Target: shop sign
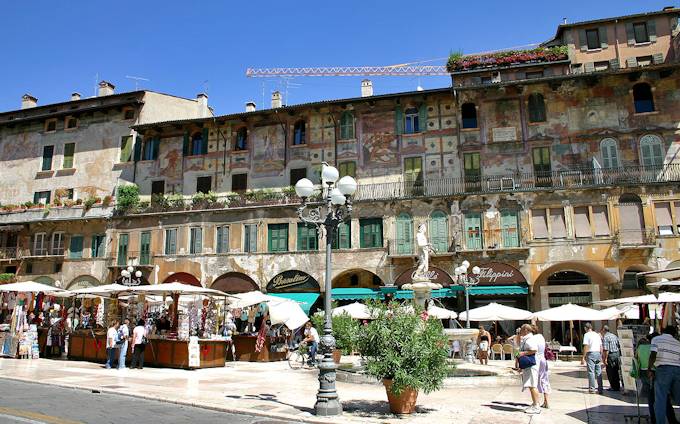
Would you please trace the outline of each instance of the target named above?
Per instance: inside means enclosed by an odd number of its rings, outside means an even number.
[[[446,287],[454,285],[453,281],[450,275],[446,272],[439,268],[430,266],[428,271],[425,275],[429,278],[431,282],[440,284],[444,287]],[[408,269],[400,274],[395,281],[395,284],[400,287],[404,284],[412,283],[417,267],[412,268]]]
[[[281,273],[272,278],[267,285],[267,292],[319,292],[320,288],[319,284],[313,277],[306,273],[295,270],[289,270]]]
[[[480,279],[479,284],[490,284],[494,285],[496,284],[501,285],[527,283],[521,272],[512,266],[498,262],[492,262],[486,264],[478,265],[480,269]]]

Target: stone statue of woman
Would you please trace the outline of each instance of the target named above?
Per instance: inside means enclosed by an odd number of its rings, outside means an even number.
[[[428,242],[426,234],[426,224],[421,224],[418,228],[416,236],[416,243],[418,251],[418,266],[415,272],[415,276],[423,278],[427,278],[427,274],[429,270],[429,257],[431,252],[434,252],[432,245]]]

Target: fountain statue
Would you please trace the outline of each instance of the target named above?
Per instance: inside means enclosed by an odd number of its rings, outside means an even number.
[[[411,278],[412,282],[403,285],[402,288],[408,290],[413,290],[416,303],[424,308],[431,295],[431,290],[437,289],[441,289],[442,285],[431,281],[429,270],[429,260],[430,254],[434,252],[433,246],[428,242],[426,234],[427,224],[421,224],[418,229],[416,236],[416,243],[418,250],[418,265],[416,269],[412,274]]]

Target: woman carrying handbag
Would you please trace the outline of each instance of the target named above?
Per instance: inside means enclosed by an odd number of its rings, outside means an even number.
[[[529,389],[533,404],[524,411],[528,414],[540,414],[541,412],[539,401],[538,385],[539,379],[539,365],[536,359],[536,354],[538,351],[538,346],[537,339],[533,338],[532,327],[528,324],[523,324],[520,330],[520,335],[521,339],[520,350],[518,354],[517,361],[522,374],[522,390]]]

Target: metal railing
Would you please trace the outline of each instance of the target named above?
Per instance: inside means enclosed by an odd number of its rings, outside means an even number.
[[[3,248],[0,248],[0,260],[16,259],[20,259],[21,257],[21,250],[17,247],[7,247]]]
[[[656,240],[656,231],[652,229],[642,229],[640,230],[619,230],[616,235],[616,240],[621,248],[631,248],[640,247],[655,246]]]
[[[497,250],[522,248],[523,246],[519,229],[513,228],[505,229],[483,230],[479,234],[473,230],[469,235],[464,234],[461,249],[467,251]],[[417,254],[417,247],[414,240],[396,238],[388,240],[388,252],[390,256],[412,256]],[[434,237],[429,239],[429,241],[435,249],[435,254],[443,254],[456,251],[456,247],[451,238]]]

